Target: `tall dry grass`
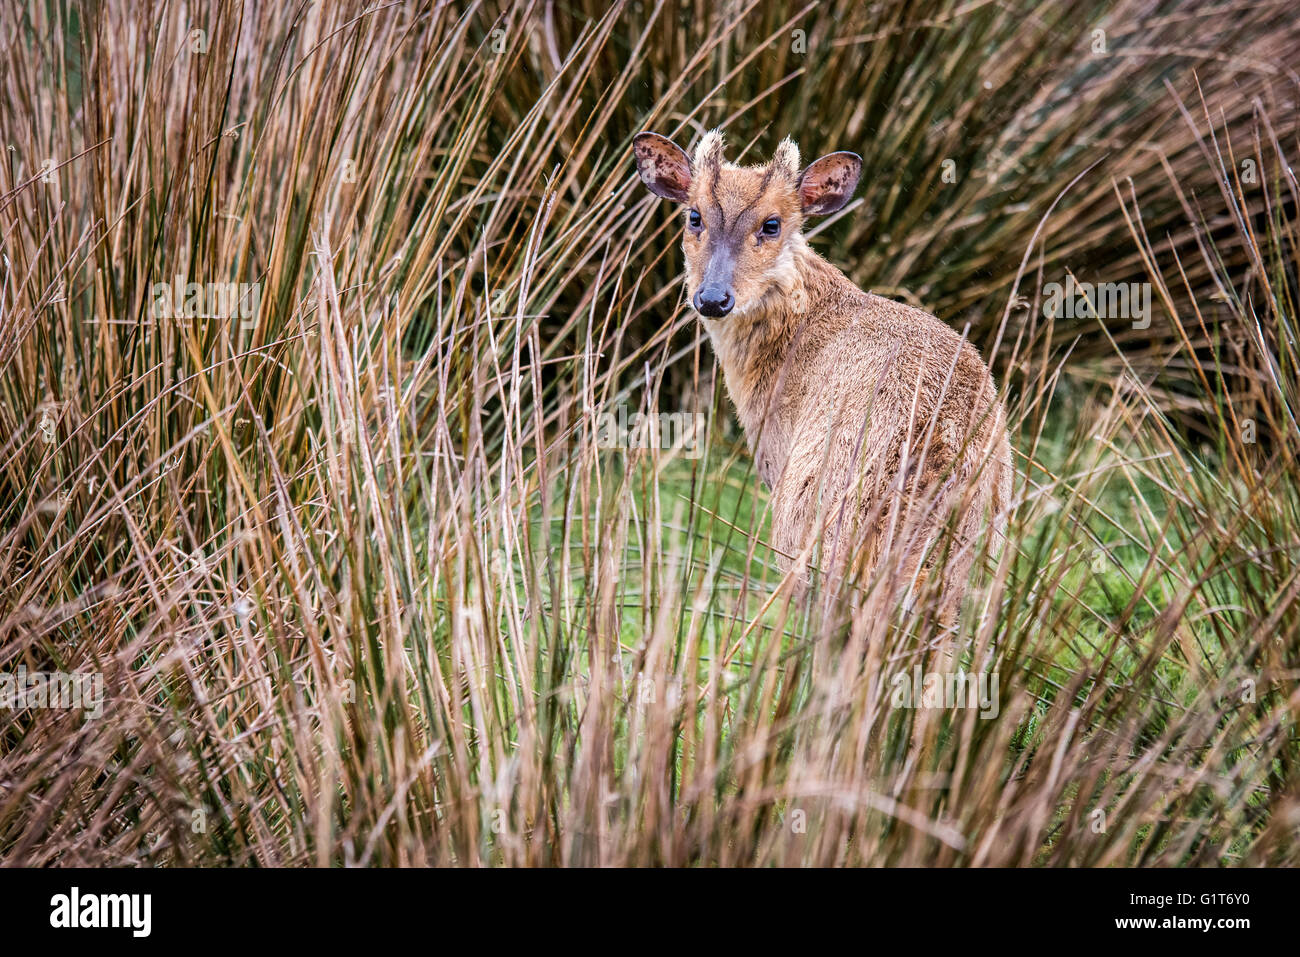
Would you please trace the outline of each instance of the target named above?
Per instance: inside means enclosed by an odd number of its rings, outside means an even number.
[[[1284,3],[814,4],[164,4],[58,2],[0,11],[3,163],[0,167],[0,669],[99,672],[108,686],[102,718],[51,708],[4,713],[0,729],[0,857],[19,864],[1288,864],[1297,861],[1297,480],[1295,20]],[[811,153],[848,147],[868,159],[860,201],[817,241],[862,284],[930,307],[980,342],[1010,386],[1020,475],[1007,548],[992,555],[954,635],[933,621],[931,594],[904,610],[895,583],[793,599],[764,541],[764,505],[701,336],[679,301],[677,221],[636,189],[627,147],[644,126],[685,139],[716,124],[755,156],[789,132]],[[1152,326],[1042,318],[1041,288],[1070,269],[1084,279],[1151,281],[1157,292]],[[618,406],[708,411],[704,456],[599,449],[594,414]],[[897,708],[892,679],[917,667],[997,674],[997,718],[959,707]],[[251,319],[156,316],[156,282],[256,282],[261,306]],[[830,648],[841,666],[814,675],[811,657]]]

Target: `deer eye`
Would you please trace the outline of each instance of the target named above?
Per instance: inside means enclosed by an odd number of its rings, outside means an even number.
[[[780,231],[780,222],[779,218],[774,217],[768,219],[762,224],[761,231],[761,235],[771,237],[777,236]]]
[[[688,221],[690,228],[694,230],[699,230],[702,226],[702,221],[700,213],[695,209],[693,208],[689,210]]]

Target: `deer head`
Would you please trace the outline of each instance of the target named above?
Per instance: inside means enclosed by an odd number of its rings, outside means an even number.
[[[717,319],[754,310],[791,287],[792,274],[797,268],[797,254],[804,246],[802,228],[807,216],[830,214],[842,208],[851,198],[861,173],[862,158],[851,152],[831,152],[800,171],[798,147],[789,139],[783,140],[768,164],[739,167],[724,160],[722,134],[713,130],[700,141],[692,158],[670,140],[653,132],[642,132],[634,138],[634,152],[639,176],[651,192],[686,207],[683,246],[686,261],[687,291],[696,310],[704,317]]]

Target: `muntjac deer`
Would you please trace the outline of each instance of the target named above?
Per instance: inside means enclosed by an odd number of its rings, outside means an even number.
[[[703,137],[692,158],[666,137],[644,131],[633,139],[637,170],[650,192],[686,207],[684,238],[687,292],[710,337],[761,479],[772,491],[773,543],[786,569],[807,562],[819,541],[821,569],[868,574],[889,560],[913,595],[942,558],[940,617],[950,623],[968,583],[980,530],[989,522],[1001,538],[1010,504],[1012,470],[1004,410],[988,369],[975,349],[946,324],[926,312],[863,291],[810,248],[802,232],[806,217],[834,213],[851,200],[863,163],[853,152],[831,152],[801,170],[798,147],[786,138],[766,165],[740,167],[724,160],[722,137],[716,130]]]

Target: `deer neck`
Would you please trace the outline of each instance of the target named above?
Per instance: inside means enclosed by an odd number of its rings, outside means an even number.
[[[771,286],[761,298],[721,320],[703,319],[749,444],[759,461],[760,472],[783,469],[788,439],[801,412],[799,398],[805,394],[807,371],[798,359],[824,341],[845,299],[862,293],[840,271],[814,252],[800,235],[789,242],[788,251],[773,273]]]

